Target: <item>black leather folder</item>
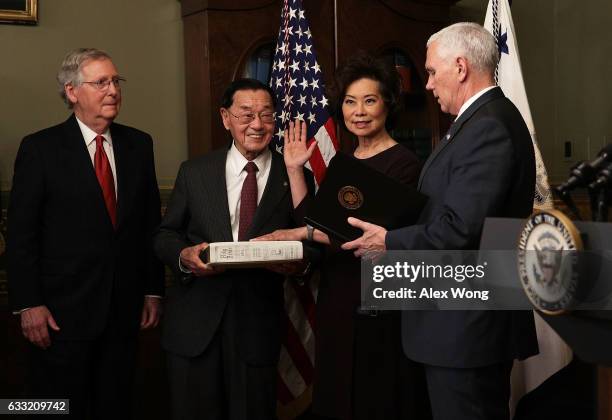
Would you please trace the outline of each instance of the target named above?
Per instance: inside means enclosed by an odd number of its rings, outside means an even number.
[[[362,235],[362,231],[348,224],[347,217],[353,217],[391,229],[412,225],[416,223],[421,212],[427,201],[427,197],[416,190],[384,175],[355,158],[343,153],[337,153],[331,161],[323,181],[305,217],[306,223],[324,232],[333,239],[343,243],[356,239]]]

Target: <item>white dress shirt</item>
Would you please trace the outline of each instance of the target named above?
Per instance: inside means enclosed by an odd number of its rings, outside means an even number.
[[[454,121],[457,121],[460,115],[471,105],[480,97],[487,92],[497,86],[493,85],[495,86],[490,86],[481,90],[468,99],[461,107],[458,114],[455,119]]]
[[[95,138],[99,135],[92,130],[80,120],[76,118],[83,137],[93,165],[95,166],[94,159],[96,148]],[[112,144],[112,138],[108,127],[105,132],[101,134],[105,139],[103,146],[109,162],[113,176],[116,199],[117,197],[117,180],[114,154]]]
[[[93,165],[95,166],[94,159],[96,148],[95,138],[99,135],[92,130],[80,120],[76,118],[91,159]],[[112,144],[112,138],[110,134],[110,130],[108,129],[101,135],[107,140],[102,143],[109,162],[113,176],[115,189],[115,194],[117,199],[117,181],[114,154]],[[16,311],[12,313],[18,315],[31,308],[29,307]],[[150,297],[161,298],[161,296],[155,295],[144,295]]]
[[[238,241],[239,223],[241,193],[243,184],[247,174],[245,167],[249,161],[244,157],[236,147],[234,141],[227,154],[225,169],[226,186],[231,228],[233,241]],[[271,151],[267,148],[252,161],[259,167],[256,176],[258,193],[257,202],[259,204],[269,177],[272,158]],[[184,273],[188,274],[192,271],[183,266],[179,254],[179,269]]]
[[[116,170],[113,147],[112,144],[112,138],[108,127],[105,132],[101,134],[105,139],[103,143],[103,147],[109,162],[113,176],[115,195],[116,199],[118,192]],[[92,130],[80,120],[76,118],[90,156],[92,163],[95,168],[95,159],[96,145],[95,138],[99,135]],[[147,297],[153,297],[161,299],[161,296],[157,295],[144,295]]]
[[[227,197],[229,209],[233,240],[238,241],[240,202],[242,186],[248,173],[244,170],[245,166],[249,161],[244,157],[236,147],[235,140],[227,154],[225,171],[226,181]],[[257,203],[259,204],[269,177],[272,157],[270,149],[266,148],[262,153],[252,161],[259,167],[256,176],[258,193],[257,198]]]

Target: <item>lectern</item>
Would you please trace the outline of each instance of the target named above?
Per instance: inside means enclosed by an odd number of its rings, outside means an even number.
[[[598,366],[598,388],[599,420],[612,420],[612,408],[610,404],[612,397],[612,365],[612,311],[585,310],[581,311],[571,311],[555,315],[546,314],[534,308],[553,329],[562,337],[580,359]],[[485,223],[481,240],[480,249],[501,250],[517,249],[519,240],[525,229],[526,221],[521,219],[488,218]],[[612,250],[612,223],[580,222],[572,222],[579,233],[585,251],[604,252]],[[589,283],[588,290],[609,290],[612,283],[612,276],[607,275],[612,268],[607,266],[611,260],[604,258],[598,259],[602,265],[591,271],[590,278],[579,276],[577,281]],[[515,266],[517,282],[521,281],[518,260]]]

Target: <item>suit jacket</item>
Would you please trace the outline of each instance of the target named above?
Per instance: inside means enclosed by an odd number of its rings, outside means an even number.
[[[156,253],[176,274],[177,282],[168,292],[167,304],[163,322],[162,345],[166,350],[185,357],[194,357],[204,352],[218,328],[226,307],[231,302],[234,333],[237,337],[239,356],[251,364],[276,364],[279,355],[283,306],[282,276],[265,269],[235,269],[216,275],[199,278],[182,273],[178,265],[180,252],[183,248],[204,242],[233,241],[227,197],[225,174],[226,157],[228,150],[224,148],[181,164],[170,201],[155,240]],[[292,203],[286,170],[281,156],[272,151],[271,169],[268,180],[247,237],[252,238],[275,230],[294,226]]]
[[[500,88],[496,87],[478,98],[452,125],[447,136],[438,146],[425,164],[419,182],[419,190],[431,197],[417,225],[388,232],[386,242],[387,249],[430,249],[449,250],[478,249],[481,232],[486,217],[527,217],[532,211],[535,181],[534,151],[530,134],[518,110],[503,94]],[[451,367],[477,367],[537,354],[537,343],[532,312],[515,311],[410,311],[402,314],[402,339],[406,355],[416,361],[433,365]]]
[[[91,339],[100,334],[111,314],[125,320],[126,331],[137,331],[145,294],[163,295],[163,267],[155,257],[152,248],[152,236],[160,220],[160,201],[155,172],[151,136],[141,131],[115,123],[110,125],[117,176],[117,229],[113,229],[91,159],[76,119],[73,114],[65,122],[24,137],[17,155],[8,214],[8,275],[11,306],[15,310],[46,304],[61,329],[54,335],[61,339]]]

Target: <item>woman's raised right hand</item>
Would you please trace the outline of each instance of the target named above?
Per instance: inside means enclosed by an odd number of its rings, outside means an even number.
[[[285,130],[284,137],[284,150],[283,152],[285,164],[288,169],[301,169],[310,158],[312,155],[317,142],[314,139],[308,147],[307,144],[307,127],[306,122],[302,121],[296,119],[294,122],[290,120],[288,130]]]

